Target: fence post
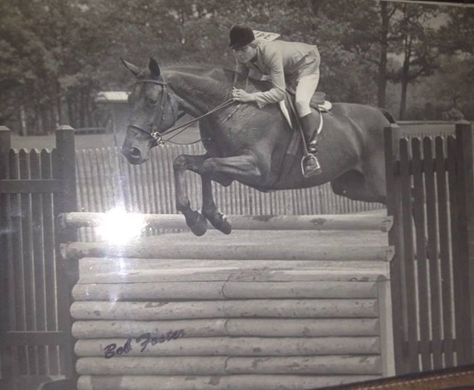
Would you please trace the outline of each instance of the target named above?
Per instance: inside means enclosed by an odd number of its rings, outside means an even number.
[[[58,325],[59,329],[65,335],[61,353],[61,360],[64,364],[63,368],[66,378],[72,380],[75,384],[76,376],[74,365],[75,361],[74,354],[74,340],[72,336],[72,320],[70,314],[70,307],[72,302],[71,293],[73,285],[77,280],[77,263],[69,263],[61,257],[60,250],[60,244],[66,242],[76,240],[76,231],[58,226],[58,214],[77,210],[76,173],[74,129],[69,126],[60,126],[56,131],[56,154],[54,162],[54,177],[61,182],[62,193],[55,197],[54,208],[56,239],[56,251],[58,290]]]
[[[390,264],[391,295],[392,303],[393,337],[395,371],[397,375],[407,372],[406,346],[405,333],[405,314],[403,309],[402,294],[402,283],[401,264],[403,251],[403,247],[401,227],[400,184],[400,179],[399,174],[395,172],[396,164],[399,158],[399,142],[401,135],[400,127],[396,124],[392,124],[384,129],[384,133],[386,192],[386,198],[387,214],[393,216],[394,222],[393,226],[388,235],[390,245],[395,247],[395,255]]]
[[[0,179],[7,177],[9,170],[9,154],[11,147],[11,133],[9,128],[5,126],[0,126]]]
[[[6,340],[6,333],[9,329],[8,306],[9,304],[8,299],[9,295],[8,286],[8,256],[0,256],[0,349],[0,387],[9,388],[8,380],[10,379],[12,374],[11,365],[11,356],[8,352],[5,345],[2,345],[1,340]],[[9,157],[11,146],[11,132],[6,126],[0,126],[0,189],[1,187],[1,180],[9,178]],[[0,193],[0,253],[5,254],[8,250],[8,217],[9,208],[8,201],[9,195]]]
[[[456,330],[459,347],[458,364],[471,364],[474,356],[474,259],[474,207],[472,203],[474,197],[473,180],[473,137],[471,124],[466,121],[456,122],[456,153],[457,157],[456,166],[456,190],[457,208],[456,213],[457,225],[454,231],[456,233],[458,245],[457,252],[460,258],[452,265],[458,267],[457,273],[463,280],[455,280],[455,285],[459,286],[459,294],[456,298],[455,305],[462,300],[462,305],[465,310],[456,310]]]

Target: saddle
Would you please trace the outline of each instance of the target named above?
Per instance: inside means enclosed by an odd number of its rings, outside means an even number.
[[[292,130],[292,137],[287,150],[287,154],[294,155],[298,155],[298,148],[301,144],[301,127],[298,114],[295,107],[294,100],[295,92],[287,89],[284,100],[279,103],[279,107],[289,126],[290,130]],[[322,130],[323,118],[322,114],[329,112],[332,108],[332,103],[326,100],[326,95],[324,92],[316,91],[313,96],[310,102],[310,106],[319,112],[321,120],[320,125],[317,129],[316,133],[313,137],[318,135]],[[255,88],[260,91],[268,89],[269,85],[269,76],[262,74],[254,69],[250,69],[244,90],[247,90],[248,81],[251,80]],[[237,73],[234,74],[234,86],[237,79]]]
[[[295,94],[288,90],[284,101],[281,102],[279,106],[288,123],[290,128],[294,129],[293,123],[298,124],[298,119],[297,114],[294,103],[294,95]],[[332,103],[325,99],[327,95],[323,92],[317,91],[313,96],[310,102],[310,106],[321,113],[329,112],[332,108]],[[287,109],[290,108],[290,110]]]

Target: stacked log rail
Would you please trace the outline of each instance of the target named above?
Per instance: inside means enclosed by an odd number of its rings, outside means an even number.
[[[376,213],[367,215],[347,214],[317,215],[261,215],[257,216],[245,215],[233,215],[227,216],[231,222],[233,230],[379,230],[387,233],[391,228],[393,224],[393,218]],[[74,227],[93,227],[99,225],[107,215],[107,213],[81,212],[73,212],[63,214],[59,217],[63,226]],[[141,214],[146,225],[151,228],[164,229],[185,229],[187,228],[182,215],[178,214]]]
[[[192,389],[308,389],[377,378],[384,374],[384,351],[381,317],[380,283],[388,279],[388,264],[394,252],[388,245],[359,246],[332,245],[292,248],[287,243],[268,240],[255,246],[229,238],[212,241],[215,236],[196,238],[187,233],[176,233],[119,246],[100,242],[63,244],[62,250],[65,260],[79,263],[79,279],[72,292],[74,300],[70,311],[75,321],[72,331],[76,339],[78,390]],[[342,221],[322,216],[304,216],[303,229],[324,230],[324,225],[349,231],[373,230],[386,231],[392,222],[385,217],[350,216],[350,230]],[[243,217],[233,218],[234,226],[250,229],[294,229],[296,219]],[[75,214],[62,216],[64,226],[92,226],[101,218]],[[148,221],[164,221],[160,216],[148,216]],[[318,218],[320,223],[307,222]]]

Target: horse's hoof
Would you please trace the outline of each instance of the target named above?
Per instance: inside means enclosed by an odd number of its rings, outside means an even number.
[[[231,225],[228,221],[225,215],[219,212],[217,212],[210,215],[206,215],[204,212],[203,214],[207,216],[208,219],[215,228],[225,234],[230,234],[232,230],[232,226]]]
[[[186,217],[186,222],[191,231],[197,236],[201,236],[205,234],[207,230],[207,221],[205,217],[197,211],[193,211],[192,215],[188,217]]]
[[[221,214],[220,215],[219,221],[220,221],[218,229],[223,233],[226,234],[230,234],[232,230],[232,226],[231,225],[227,219],[225,215]]]
[[[218,217],[216,219],[216,223],[212,225],[220,231],[225,234],[230,234],[232,230],[232,226],[231,225],[223,214],[219,213]]]

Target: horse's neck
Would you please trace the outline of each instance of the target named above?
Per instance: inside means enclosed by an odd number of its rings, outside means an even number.
[[[230,97],[231,89],[231,85],[225,80],[218,80],[203,72],[189,72],[177,70],[170,70],[165,72],[165,77],[174,92],[177,96],[180,104],[183,108],[188,113],[194,116],[201,115],[208,112],[223,102]]]

